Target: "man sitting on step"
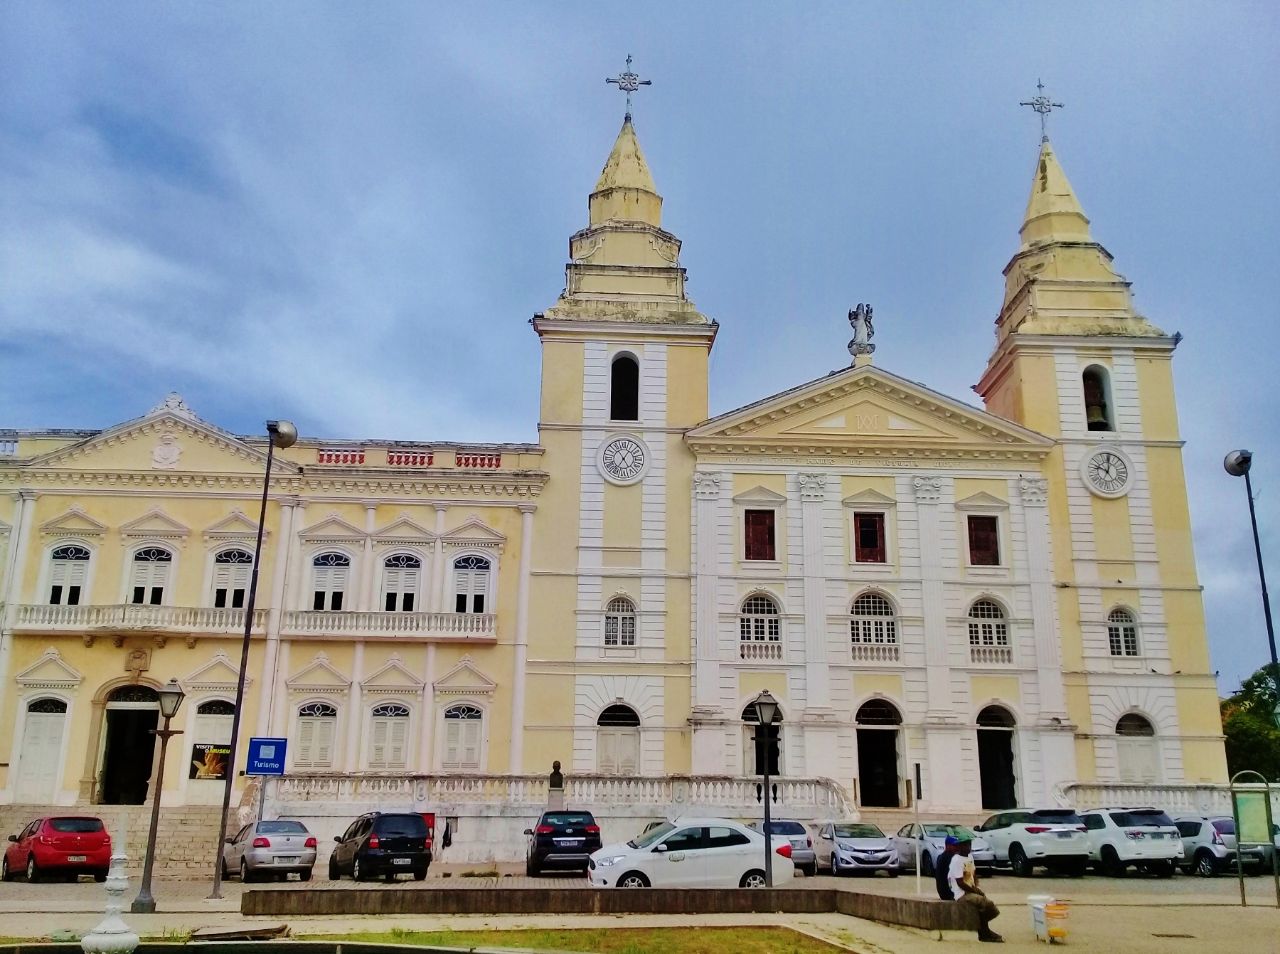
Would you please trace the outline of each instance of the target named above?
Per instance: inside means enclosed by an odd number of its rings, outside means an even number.
[[[992,931],[989,926],[990,922],[999,916],[999,909],[978,886],[976,867],[971,857],[972,841],[968,836],[960,836],[956,839],[955,854],[951,856],[948,868],[948,882],[954,900],[972,906],[979,917],[978,940],[985,942],[1003,942],[1002,936]]]

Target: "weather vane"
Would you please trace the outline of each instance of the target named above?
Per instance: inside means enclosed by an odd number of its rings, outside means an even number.
[[[626,59],[626,70],[616,78],[607,78],[605,83],[617,85],[620,90],[626,92],[626,113],[625,117],[626,121],[631,121],[631,95],[642,86],[652,86],[652,80],[641,80],[639,76],[631,70],[632,57],[629,53]]]
[[[1042,142],[1048,142],[1046,123],[1048,115],[1054,108],[1064,108],[1064,103],[1054,102],[1043,93],[1045,88],[1042,82],[1038,79],[1037,85],[1038,95],[1029,101],[1022,101],[1019,105],[1030,107],[1039,115],[1042,135]]]

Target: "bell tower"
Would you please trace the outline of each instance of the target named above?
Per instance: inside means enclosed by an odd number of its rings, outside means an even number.
[[[1046,135],[1037,156],[1018,249],[1004,269],[1005,294],[995,326],[996,344],[977,390],[991,412],[1057,439],[1057,446],[1045,463],[1066,699],[1070,722],[1076,726],[1076,761],[1082,780],[1178,782],[1219,781],[1226,777],[1216,687],[1209,664],[1203,607],[1196,575],[1172,373],[1172,357],[1182,335],[1167,335],[1136,310],[1128,281],[1114,269],[1112,255],[1092,237],[1089,221]],[[1131,742],[1134,731],[1143,734],[1143,756]]]

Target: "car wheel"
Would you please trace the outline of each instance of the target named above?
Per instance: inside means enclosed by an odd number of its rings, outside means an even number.
[[[299,880],[303,882],[311,881],[313,870],[312,868],[308,868],[299,872]]]
[[[1074,860],[1067,863],[1065,870],[1068,877],[1076,878],[1085,876],[1088,869],[1088,858]]]
[[[817,876],[818,870],[816,861],[802,869],[807,878],[812,878]]]
[[[833,853],[831,861],[831,872],[834,877],[841,877],[844,875],[844,871],[840,866],[837,856]]]
[[[1108,844],[1102,847],[1101,856],[1101,866],[1103,873],[1110,877],[1120,877],[1124,874],[1126,866],[1120,860],[1118,854],[1114,848]]]
[[[414,880],[418,881],[422,881],[426,879],[428,871],[426,867],[419,869],[414,869],[413,874]]]
[[[335,858],[331,856],[328,862],[328,876],[330,880],[337,881],[341,880],[341,873]]]
[[[6,854],[0,862],[0,880],[7,882],[12,881],[14,876],[10,869]]]
[[[95,882],[102,883],[106,881],[109,872],[106,870],[99,870],[94,872],[93,876]]]
[[[886,868],[887,873],[890,878],[897,878],[899,875],[899,870],[896,868]]]
[[[645,875],[639,872],[632,871],[624,874],[617,881],[617,887],[622,888],[645,888],[650,886],[650,882]]]
[[[220,876],[223,881],[229,880],[230,876],[230,873],[227,867],[225,857],[220,860]]]
[[[1009,858],[1011,870],[1014,875],[1020,877],[1030,877],[1033,872],[1033,867],[1020,845],[1015,844],[1010,847],[1009,854]]]
[[[1217,871],[1217,867],[1214,859],[1210,852],[1202,850],[1196,854],[1194,864],[1194,873],[1201,877],[1212,877],[1216,875]]]
[[[366,872],[358,855],[352,862],[352,876],[353,880],[358,882],[366,879]]]
[[[28,883],[34,883],[38,881],[40,876],[40,872],[33,854],[28,859],[26,867],[26,879]]]
[[[745,873],[740,880],[739,888],[763,888],[767,884],[764,872],[756,868]]]
[[[390,884],[394,883],[397,879],[395,872],[390,870],[384,873],[384,879],[385,883]]]
[[[1158,878],[1165,879],[1172,878],[1175,874],[1176,870],[1176,866],[1175,862],[1171,860],[1158,863],[1154,867],[1154,872]]]
[[[526,875],[529,877],[535,877],[540,874],[540,870],[531,858],[527,858],[526,863]]]
[[[935,866],[931,855],[926,852],[921,857],[921,875],[927,877],[935,874]]]
[[[246,861],[242,858],[239,868],[239,873],[240,879],[243,884],[247,884],[256,879],[249,869]]]

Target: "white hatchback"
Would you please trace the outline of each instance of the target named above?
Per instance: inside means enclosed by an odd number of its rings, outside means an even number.
[[[592,854],[588,864],[588,880],[593,887],[764,887],[765,836],[734,821],[718,818],[682,818],[663,823],[625,843],[606,845]],[[791,860],[791,845],[787,838],[775,835],[772,839],[771,865],[773,886],[781,886],[793,880],[795,868]]]

